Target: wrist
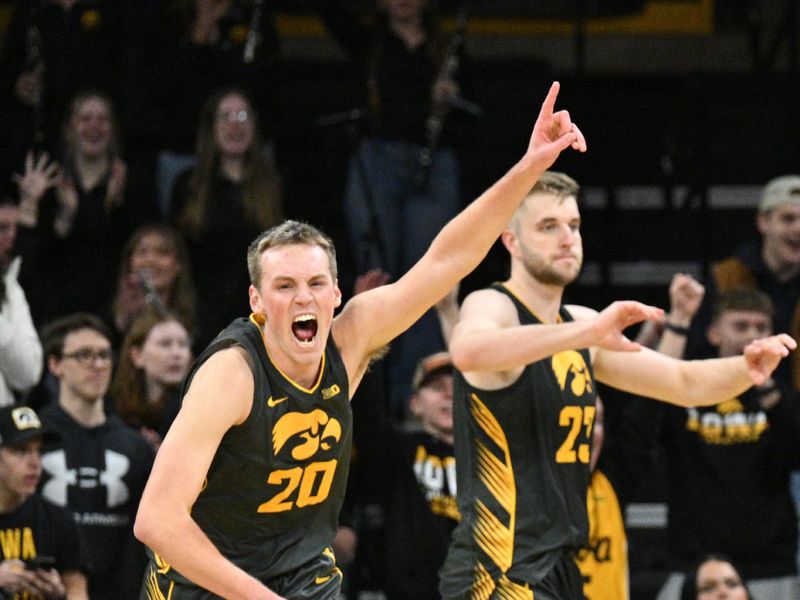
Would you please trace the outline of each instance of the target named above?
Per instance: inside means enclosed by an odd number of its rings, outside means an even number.
[[[689,332],[688,326],[682,325],[676,322],[669,318],[664,324],[664,329],[674,334],[682,336],[688,336]]]

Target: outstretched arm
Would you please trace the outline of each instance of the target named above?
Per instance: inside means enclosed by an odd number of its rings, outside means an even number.
[[[334,337],[344,352],[344,357],[352,378],[369,356],[404,331],[441,298],[462,278],[475,268],[486,254],[542,173],[552,165],[561,152],[570,146],[579,151],[585,151],[586,145],[583,136],[566,111],[554,111],[559,85],[556,81],[552,86],[542,106],[531,136],[527,153],[505,175],[449,223],[434,240],[430,248],[414,267],[396,282],[359,295],[352,299],[334,323]]]
[[[644,319],[658,319],[662,313],[661,309],[630,301],[615,302],[600,313],[584,307],[572,306],[567,308],[575,319],[571,322],[554,324],[520,325],[516,308],[508,297],[494,290],[488,289],[472,293],[463,302],[458,323],[453,333],[450,349],[454,363],[471,384],[488,389],[493,389],[504,386],[517,377],[524,366],[561,351],[601,346],[624,352],[634,352],[640,349],[639,345],[628,340],[622,333],[626,328]]]
[[[743,392],[752,386],[763,384],[786,355],[797,346],[796,342],[786,333],[754,341],[746,347],[742,356],[694,361],[682,361],[645,349],[641,353],[627,354],[605,350],[598,350],[594,364],[596,379],[625,391],[683,406],[713,405],[731,398]]]
[[[184,399],[182,407],[160,449],[141,500],[134,528],[136,536],[158,554],[168,564],[196,584],[223,597],[280,600],[278,596],[224,557],[191,517],[191,509],[199,494],[209,467],[223,436],[229,428],[244,421],[251,409],[253,389],[252,373],[240,349],[233,348],[216,353],[199,369]]]

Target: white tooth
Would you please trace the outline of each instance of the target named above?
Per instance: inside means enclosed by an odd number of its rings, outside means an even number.
[[[305,321],[314,320],[314,317],[311,315],[300,315],[294,319],[294,322],[298,322]]]

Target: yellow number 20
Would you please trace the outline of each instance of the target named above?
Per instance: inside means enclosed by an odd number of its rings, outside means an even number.
[[[282,489],[268,501],[258,506],[258,513],[284,512],[295,507],[302,507],[320,503],[328,497],[338,461],[334,459],[329,461],[311,463],[304,468],[298,466],[291,469],[272,471],[266,483],[273,485],[284,485]],[[291,497],[298,491],[296,499]]]

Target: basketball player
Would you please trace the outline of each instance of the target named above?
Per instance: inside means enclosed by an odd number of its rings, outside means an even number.
[[[573,553],[588,542],[586,498],[597,380],[629,392],[686,406],[715,404],[764,381],[796,342],[786,334],[755,340],[738,357],[689,362],[676,360],[643,348],[625,338],[621,331],[641,318],[642,306],[634,302],[615,302],[599,313],[583,307],[561,305],[564,287],[577,277],[583,260],[576,182],[563,174],[543,173],[501,235],[511,258],[510,279],[469,295],[465,300],[449,347],[455,366],[454,417],[458,499],[462,519],[457,527],[441,574],[440,589],[444,598],[567,600],[583,599],[583,584]]]
[[[143,596],[179,600],[217,597],[271,600],[277,598],[338,598],[341,576],[330,550],[347,477],[351,430],[350,400],[372,357],[418,318],[478,264],[538,178],[567,146],[584,152],[586,142],[566,111],[553,112],[559,85],[554,82],[542,106],[525,155],[511,170],[443,229],[417,264],[396,282],[355,296],[334,319],[334,311],[341,303],[333,244],[328,237],[309,225],[289,221],[262,234],[249,248],[251,318],[234,321],[202,354],[187,378],[182,407],[161,447],[138,512],[135,534],[153,550]],[[659,311],[642,307],[635,319],[650,318]]]

